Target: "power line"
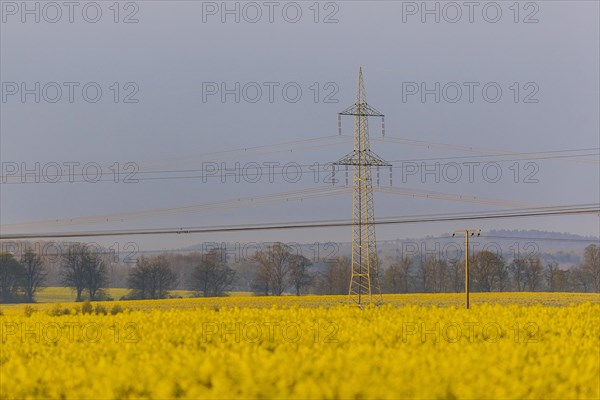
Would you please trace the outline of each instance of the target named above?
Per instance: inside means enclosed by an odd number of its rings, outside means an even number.
[[[392,164],[450,160],[479,159],[485,157],[500,157],[506,155],[522,156],[529,155],[540,155],[535,157],[526,157],[506,159],[492,159],[495,163],[540,160],[553,160],[570,159],[593,156],[600,156],[600,152],[566,155],[543,156],[542,154],[551,154],[567,152],[599,150],[597,148],[583,149],[559,150],[484,155],[436,157],[409,159],[401,159],[388,161]],[[128,172],[120,171],[118,179],[129,179],[133,182],[142,181],[171,180],[198,179],[220,179],[221,175],[207,175],[205,169],[192,168],[188,169],[167,169],[163,170],[157,169],[152,170],[131,172],[132,178],[121,178],[121,175],[127,176]],[[23,183],[23,176],[17,175],[0,176],[0,184],[7,185],[73,183],[90,183],[78,173],[76,179],[71,175],[64,176],[55,174],[44,176],[44,180],[36,181],[28,181],[26,176]],[[290,165],[296,168],[295,173],[312,175],[331,173],[333,166],[329,163],[323,163],[303,164],[290,162],[284,165],[270,166],[267,176],[286,176],[290,174],[283,171]],[[115,182],[115,171],[109,168],[102,171],[102,175],[109,175],[94,180],[94,183],[105,182]],[[178,174],[202,173],[198,175],[160,176],[139,176],[137,175],[164,174]],[[240,174],[232,175],[227,171],[228,177],[238,178],[245,175],[240,167]],[[584,159],[581,161],[588,161],[600,164],[600,160]],[[404,169],[403,164],[390,167],[396,169]],[[251,181],[246,183],[257,183]]]
[[[477,238],[481,240],[492,239],[521,240],[551,241],[580,242],[587,243],[591,243],[600,242],[600,238],[592,238],[588,239],[580,238],[558,238],[542,237],[520,236],[500,236],[494,235],[482,234]],[[421,238],[394,239],[388,240],[382,240],[377,243],[408,242],[414,241],[427,242],[427,241],[443,239],[451,240],[454,238],[451,236],[444,236],[429,236]]]
[[[8,240],[40,238],[62,238],[141,235],[176,234],[259,231],[274,230],[330,228],[353,226],[352,222],[345,220],[315,220],[307,222],[294,222],[275,224],[262,224],[198,227],[120,230],[41,233],[19,234],[0,234],[0,240]],[[372,222],[377,225],[385,225],[475,220],[516,218],[545,216],[599,214],[600,210],[600,204],[586,204],[582,205],[571,205],[518,210],[477,213],[451,214],[393,217],[380,219]]]
[[[600,239],[597,238],[593,239],[569,238],[553,238],[533,237],[511,236],[505,236],[487,235],[481,236],[485,238],[502,239],[506,239],[511,240],[518,239],[527,240],[550,241],[554,241],[577,242],[587,242],[591,243],[600,242]]]
[[[416,198],[423,198],[470,203],[501,206],[512,208],[529,208],[542,207],[542,205],[523,202],[514,201],[490,198],[468,195],[460,195],[428,190],[422,190],[407,188],[381,186],[374,189],[379,193],[390,194]]]
[[[300,190],[241,198],[237,198],[226,200],[220,200],[212,202],[174,207],[159,208],[92,216],[84,216],[51,220],[9,224],[2,225],[5,228],[22,228],[40,226],[49,226],[83,224],[122,221],[126,219],[153,217],[160,215],[181,214],[234,209],[246,206],[260,205],[271,202],[278,201],[299,201],[330,196],[334,196],[346,193],[350,189],[343,187],[322,186],[314,188],[305,188]]]
[[[3,228],[29,228],[47,226],[60,226],[80,224],[115,222],[122,222],[126,219],[153,217],[169,214],[179,214],[227,210],[266,204],[267,203],[282,201],[300,201],[340,195],[350,190],[348,186],[323,186],[319,187],[252,197],[240,198],[183,206],[151,209],[92,216],[81,216],[77,217],[9,224],[5,224]],[[392,187],[381,187],[374,189],[378,192],[415,198],[421,198],[500,206],[510,208],[538,208],[542,205],[476,196],[454,194],[428,190]]]
[[[436,142],[390,137],[380,139],[376,138],[373,140],[379,140],[388,143],[395,143],[430,148],[436,148],[457,150],[467,152],[481,153],[487,155],[518,155],[522,153],[516,152],[498,151],[493,149],[479,148],[470,146],[466,146]],[[598,162],[598,160],[589,160],[594,162]]]

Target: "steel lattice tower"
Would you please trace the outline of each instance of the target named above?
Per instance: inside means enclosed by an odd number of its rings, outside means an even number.
[[[349,292],[350,299],[360,306],[372,303],[378,303],[382,301],[379,281],[374,218],[374,202],[371,171],[371,166],[391,166],[371,151],[370,146],[368,127],[368,117],[381,117],[383,130],[383,114],[367,104],[361,66],[359,70],[358,90],[355,104],[338,114],[338,124],[341,134],[341,116],[350,115],[354,117],[354,151],[333,164],[336,165],[353,166],[353,203],[352,226],[352,271]]]

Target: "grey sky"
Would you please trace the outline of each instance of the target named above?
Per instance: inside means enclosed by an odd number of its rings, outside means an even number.
[[[599,4],[594,1],[560,1],[520,2],[517,24],[512,1],[498,3],[503,15],[493,24],[495,8],[479,2],[471,24],[466,6],[458,23],[445,22],[456,14],[443,3],[427,2],[430,8],[440,5],[440,24],[429,14],[424,24],[409,2],[321,2],[316,24],[314,2],[280,2],[274,9],[274,23],[269,23],[268,8],[258,1],[264,16],[254,24],[243,20],[254,18],[254,11],[240,2],[240,24],[229,14],[224,24],[219,13],[202,16],[216,3],[196,1],[139,1],[119,10],[119,23],[114,23],[113,2],[98,2],[103,15],[97,23],[86,22],[81,13],[84,3],[74,10],[74,23],[69,23],[66,7],[58,23],[35,22],[30,14],[24,24],[12,2],[2,1],[0,78],[3,84],[0,154],[3,163],[37,163],[92,162],[104,165],[135,163],[142,169],[200,169],[206,153],[278,143],[337,134],[337,113],[354,102],[358,67],[363,65],[368,102],[386,114],[386,134],[389,138],[418,140],[512,152],[536,152],[592,148],[596,150],[554,154],[564,159],[521,160],[516,167],[521,173],[514,183],[515,161],[501,161],[502,180],[492,184],[478,171],[472,184],[465,177],[457,183],[410,175],[403,182],[400,168],[393,171],[394,187],[485,197],[539,205],[598,203],[600,195],[598,154],[599,138]],[[107,214],[205,203],[320,187],[306,171],[299,183],[289,183],[278,177],[270,184],[265,177],[258,183],[194,179],[143,180],[138,183],[79,183],[1,184],[1,224]],[[3,233],[16,232],[190,226],[351,218],[351,195],[347,195],[203,213],[190,213],[98,224],[2,229]],[[317,231],[266,232],[261,234],[135,238],[146,247],[177,247],[208,240],[349,240],[349,228]],[[507,208],[377,193],[376,217]],[[341,144],[300,151],[240,157],[219,153],[207,158],[232,167],[236,162],[323,163],[337,160],[352,150],[350,141]],[[477,223],[482,228],[531,228],[599,235],[599,216],[538,218]],[[389,141],[372,141],[373,150],[388,161],[483,155],[457,149],[420,147]],[[34,101],[34,96],[9,95],[10,82],[27,85],[72,82],[80,83],[70,104],[65,88],[59,102]],[[260,100],[254,103],[228,95],[222,103],[219,94],[203,98],[203,82],[227,83],[229,87],[255,82],[264,89]],[[385,239],[445,232],[462,227],[447,223],[378,228],[378,238]],[[433,96],[406,95],[412,81],[430,87],[455,82],[463,89],[461,99],[451,104],[452,84],[437,104]],[[98,103],[85,102],[80,89],[86,82],[96,82],[104,91]],[[285,99],[280,89],[288,82],[302,88],[302,96],[296,104]],[[503,89],[496,103],[483,99],[481,88],[488,82]],[[453,160],[486,162],[516,159],[509,155]],[[268,101],[265,82],[277,82],[272,103]],[[371,120],[371,138],[380,137],[380,120]],[[469,103],[466,82],[475,82],[474,101]],[[294,17],[295,3],[303,12],[297,24],[285,21]],[[523,183],[525,174],[533,172],[538,183]],[[122,102],[137,87],[136,103]],[[344,134],[351,134],[352,120],[343,120]],[[382,186],[389,185],[388,171],[381,171]],[[123,23],[123,19],[132,12],[138,23]],[[323,101],[335,89],[336,104]],[[119,82],[118,104],[114,100],[114,83]],[[337,23],[322,22],[329,14]],[[161,159],[175,159],[172,163],[158,164]],[[539,20],[535,23],[523,23],[526,18]],[[320,89],[315,103],[315,82]],[[520,91],[515,104],[516,83]]]

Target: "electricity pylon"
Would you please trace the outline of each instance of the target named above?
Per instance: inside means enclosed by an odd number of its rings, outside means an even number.
[[[368,117],[381,117],[383,130],[383,114],[367,104],[362,72],[360,67],[356,103],[338,114],[338,123],[341,135],[341,116],[350,115],[354,117],[354,151],[334,163],[335,165],[353,166],[353,204],[352,227],[352,271],[349,292],[349,298],[360,306],[373,303],[380,303],[382,300],[379,280],[374,219],[374,202],[371,172],[371,166],[391,166],[371,151],[370,147],[368,127]],[[372,301],[375,293],[376,299]]]

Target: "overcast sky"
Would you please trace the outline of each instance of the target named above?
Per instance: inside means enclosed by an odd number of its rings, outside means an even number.
[[[352,199],[349,190],[332,196],[324,173],[316,181],[313,170],[305,169],[298,182],[289,175],[274,174],[270,183],[267,163],[312,165],[333,162],[353,150],[350,137],[321,138],[338,134],[337,113],[354,103],[359,65],[363,67],[368,102],[386,115],[386,141],[381,141],[381,120],[371,119],[372,150],[393,164],[392,184],[396,192],[419,195],[425,190],[490,199],[481,204],[377,192],[375,217],[504,209],[600,202],[599,135],[599,6],[597,1],[557,1],[476,3],[471,9],[461,3],[427,2],[428,14],[421,3],[394,1],[227,3],[228,14],[220,2],[182,1],[137,1],[114,6],[112,1],[76,4],[72,9],[60,3],[2,1],[0,78],[2,82],[0,157],[2,162],[1,209],[2,233],[200,226],[351,218]],[[282,240],[287,241],[350,241],[349,228],[326,230],[131,238],[146,248],[174,248],[204,241]],[[599,216],[533,218],[469,223],[476,228],[541,229],[598,236]],[[242,200],[235,208],[156,213],[115,221],[110,214],[178,207],[304,190],[307,198],[258,204]],[[464,227],[464,222],[378,227],[378,240],[440,234]],[[19,226],[12,224],[99,215],[109,216],[105,223]],[[238,184],[232,176],[202,179],[213,166],[234,168],[238,161],[243,174]],[[261,165],[263,176],[252,184],[251,166]],[[380,188],[390,187],[388,169],[380,171]],[[343,135],[352,135],[352,119],[343,119]],[[95,165],[104,166],[100,183],[84,182],[95,179]],[[421,176],[422,163],[440,172]],[[141,179],[136,183],[123,182],[128,172]],[[62,166],[60,182],[53,183],[56,165]],[[69,165],[74,165],[75,182],[69,183]],[[476,162],[471,181],[467,162]],[[39,162],[39,170],[23,177],[23,168],[35,170]],[[80,165],[91,165],[83,180]],[[294,142],[271,148],[252,147]],[[310,192],[328,196],[308,199]]]

